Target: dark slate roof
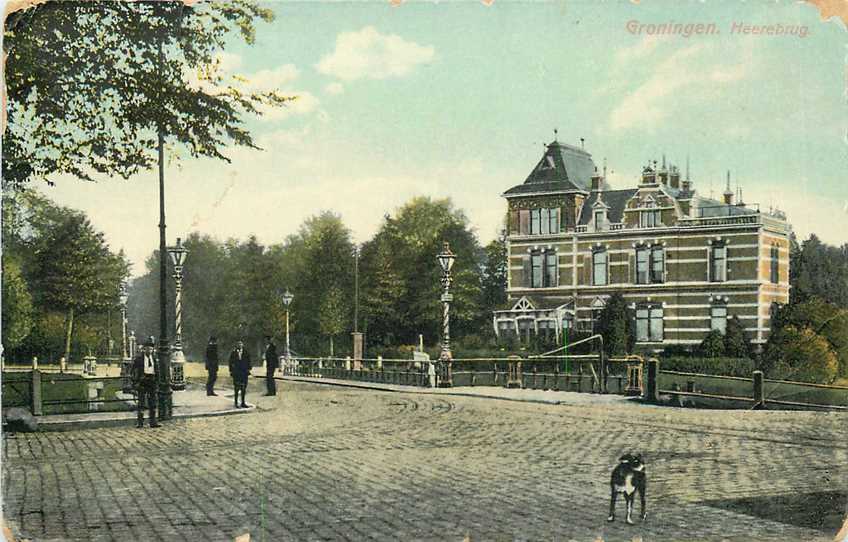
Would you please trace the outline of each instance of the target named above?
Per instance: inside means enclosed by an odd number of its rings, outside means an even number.
[[[698,208],[698,217],[711,217],[734,216],[756,214],[758,211],[742,206],[733,205],[728,205],[722,202],[712,199],[704,198],[699,201]]]
[[[591,184],[591,178],[596,170],[591,154],[580,148],[554,141],[547,146],[545,153],[526,179],[523,184],[513,187],[506,191],[503,195],[519,195],[524,193],[545,192],[558,192],[576,190],[589,191]]]
[[[583,205],[578,225],[587,225],[591,222],[593,205],[598,199],[599,193],[602,197],[602,202],[608,206],[608,220],[612,223],[619,223],[623,221],[623,214],[626,204],[637,192],[637,188],[630,189],[603,191],[602,193],[594,192],[587,198]]]

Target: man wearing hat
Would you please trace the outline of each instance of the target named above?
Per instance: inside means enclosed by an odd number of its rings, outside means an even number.
[[[143,345],[138,355],[134,358],[132,375],[137,392],[137,427],[142,429],[144,416],[143,412],[145,403],[149,410],[149,424],[151,428],[159,427],[156,416],[156,407],[158,399],[157,387],[156,368],[157,359],[155,353],[155,339],[150,335]]]
[[[245,398],[247,383],[251,367],[251,361],[249,353],[245,350],[243,341],[239,340],[229,357],[229,368],[233,381],[235,393],[234,399],[236,408],[248,408],[245,402]],[[241,401],[239,404],[239,392],[241,392]]]
[[[213,396],[217,395],[214,391],[214,385],[217,378],[219,363],[218,348],[216,338],[214,335],[210,337],[205,354],[205,365],[208,372],[208,377],[206,386],[207,396]]]
[[[264,355],[266,364],[266,396],[271,396],[276,395],[276,383],[274,379],[274,373],[279,365],[279,360],[275,345],[271,337],[267,335],[265,337],[266,346]]]

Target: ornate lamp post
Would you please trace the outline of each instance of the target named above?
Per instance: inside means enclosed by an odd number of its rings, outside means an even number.
[[[126,360],[128,358],[127,345],[127,313],[128,291],[128,285],[126,281],[122,281],[120,285],[119,299],[121,307],[121,312],[122,322],[121,326],[122,330],[122,360]]]
[[[282,295],[282,300],[286,309],[286,354],[285,352],[286,360],[286,366],[289,367],[291,355],[290,346],[289,321],[289,307],[292,301],[294,296],[290,291],[286,290]]]
[[[119,300],[121,308],[122,326],[122,353],[121,364],[122,390],[126,393],[132,392],[131,374],[132,360],[128,354],[127,343],[128,343],[127,330],[127,313],[128,291],[128,285],[126,281],[122,281],[120,285],[119,296]]]
[[[441,298],[443,305],[443,323],[442,344],[441,353],[439,359],[441,370],[441,379],[440,386],[445,387],[452,387],[452,381],[451,367],[452,359],[450,348],[449,315],[450,304],[454,297],[449,292],[452,281],[451,270],[456,257],[450,250],[448,242],[444,242],[442,252],[437,255],[437,259],[442,271],[441,283],[443,288],[443,292]]]
[[[182,244],[181,238],[177,238],[177,244],[167,249],[173,264],[175,284],[175,338],[170,358],[172,371],[171,388],[175,390],[184,390],[186,386],[184,373],[185,361],[185,357],[182,350],[181,335],[182,317],[181,300],[182,280],[183,264],[188,251]]]

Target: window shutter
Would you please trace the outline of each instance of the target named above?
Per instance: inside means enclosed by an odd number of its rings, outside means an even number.
[[[530,209],[523,209],[519,211],[519,233],[522,235],[526,235],[530,233],[530,229],[529,225],[530,219]]]
[[[523,279],[522,283],[524,287],[529,288],[531,287],[531,276],[532,272],[531,267],[531,259],[529,254],[522,255]]]
[[[628,256],[628,273],[629,281],[634,284],[637,283],[636,270],[636,261],[635,252],[631,252]]]
[[[555,230],[550,233],[560,232],[564,231],[561,221],[561,212],[560,208],[556,208],[551,211],[555,216]]]
[[[583,285],[592,285],[592,258],[591,254],[583,255]]]
[[[510,234],[518,234],[520,230],[519,227],[519,210],[512,210],[509,214],[510,218],[509,219],[509,230]]]

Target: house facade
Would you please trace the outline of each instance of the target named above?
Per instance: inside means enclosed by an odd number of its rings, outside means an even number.
[[[654,161],[643,168],[637,187],[611,191],[586,150],[553,141],[525,181],[502,194],[507,201],[508,307],[493,314],[493,323],[497,336],[517,335],[523,340],[540,333],[559,340],[564,329],[591,331],[610,294],[620,291],[631,310],[638,349],[660,349],[670,345],[698,345],[712,328],[724,331],[728,318],[739,316],[752,343],[763,344],[769,335],[772,304],[789,302],[789,225],[781,211],[762,212],[755,206],[745,204],[730,188],[730,175],[721,201],[703,197],[696,190],[687,172],[684,179],[677,167]]]

